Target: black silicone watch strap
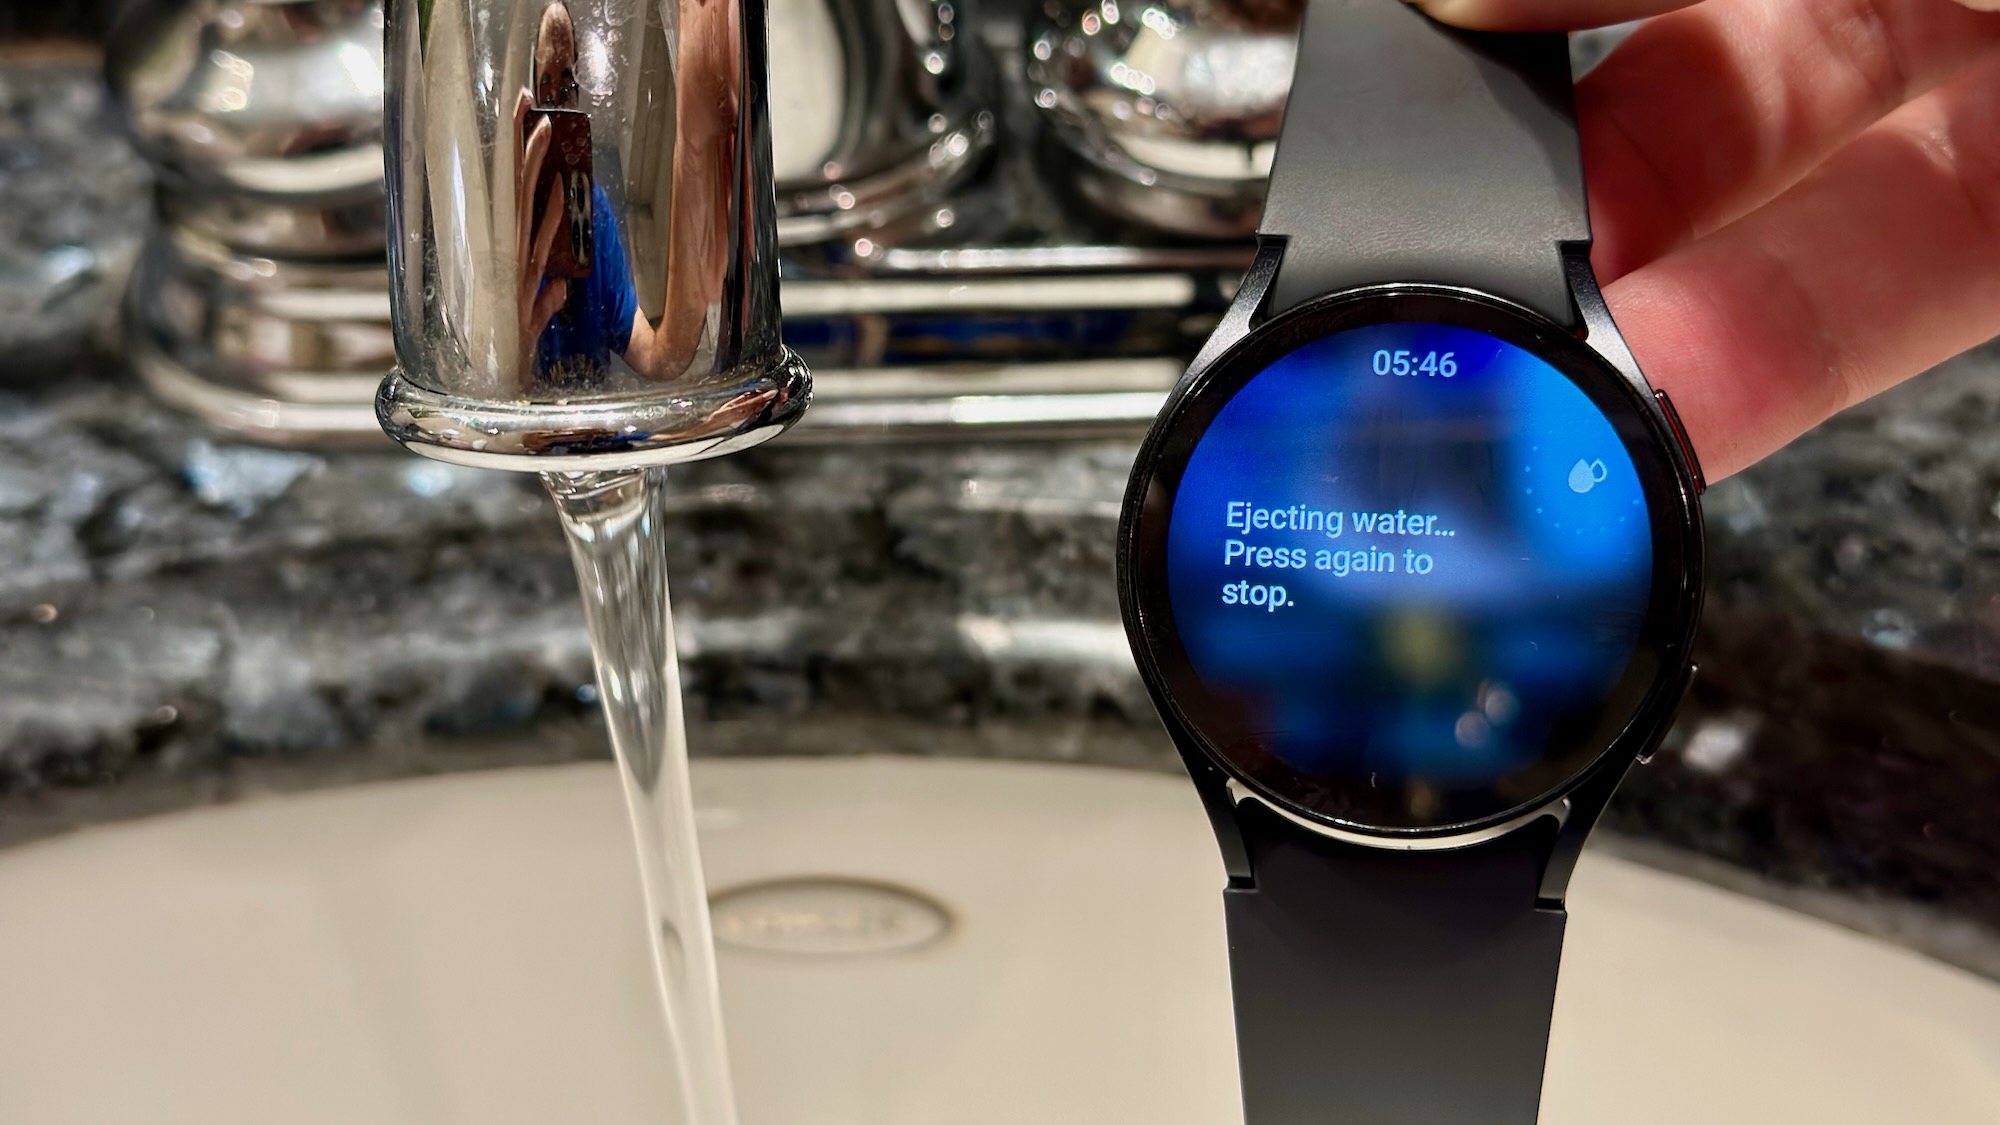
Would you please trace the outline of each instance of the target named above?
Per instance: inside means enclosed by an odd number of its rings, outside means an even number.
[[[1252,877],[1224,892],[1246,1125],[1535,1125],[1566,916],[1559,905],[1542,907],[1537,896],[1557,827],[1550,817],[1495,840],[1460,850],[1403,852],[1357,846],[1316,835],[1251,799],[1236,807]]]
[[[1560,254],[1564,243],[1587,243],[1590,237],[1566,39],[1562,34],[1483,34],[1447,29],[1399,0],[1308,0],[1292,88],[1270,178],[1261,234],[1285,237],[1286,249],[1271,295],[1274,314],[1321,294],[1368,284],[1408,281],[1470,286],[1518,302],[1568,327],[1576,321]]]

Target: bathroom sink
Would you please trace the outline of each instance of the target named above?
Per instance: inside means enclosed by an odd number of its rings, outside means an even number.
[[[620,792],[608,765],[469,774],[273,799],[103,829],[0,853],[0,1117],[10,1125],[161,1123],[657,1123],[670,1100]],[[1196,800],[1180,779],[1083,767],[893,759],[698,762],[702,828],[722,943],[725,999],[745,1125],[1218,1125],[1237,1116],[1219,895],[1222,872]],[[1543,1117],[1546,1125],[1986,1124],[2000,1119],[2000,986],[1757,901],[1600,855],[1587,855],[1577,873]]]

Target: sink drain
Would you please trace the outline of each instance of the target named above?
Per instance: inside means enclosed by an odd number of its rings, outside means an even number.
[[[755,883],[720,891],[711,900],[715,937],[720,945],[761,952],[830,956],[895,954],[921,949],[941,941],[953,927],[948,909],[918,892],[883,883],[836,877],[799,877]]]

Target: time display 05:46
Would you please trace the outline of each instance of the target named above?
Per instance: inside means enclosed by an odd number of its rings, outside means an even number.
[[[1378,349],[1373,353],[1372,368],[1376,375],[1421,376],[1452,378],[1458,373],[1458,365],[1454,351],[1417,351],[1406,349]]]

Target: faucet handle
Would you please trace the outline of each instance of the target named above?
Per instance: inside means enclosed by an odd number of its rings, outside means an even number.
[[[135,142],[160,173],[162,216],[171,224],[216,240],[244,253],[320,259],[378,254],[382,246],[382,13],[380,0],[128,0],[111,30],[106,47],[106,77],[126,108]]]
[[[766,440],[797,420],[810,398],[810,376],[780,340],[775,216],[765,92],[765,9],[753,0],[389,0],[386,53],[386,146],[392,317],[399,361],[377,396],[377,415],[388,434],[426,455],[460,463],[536,471],[574,471],[636,467],[714,456]]]

